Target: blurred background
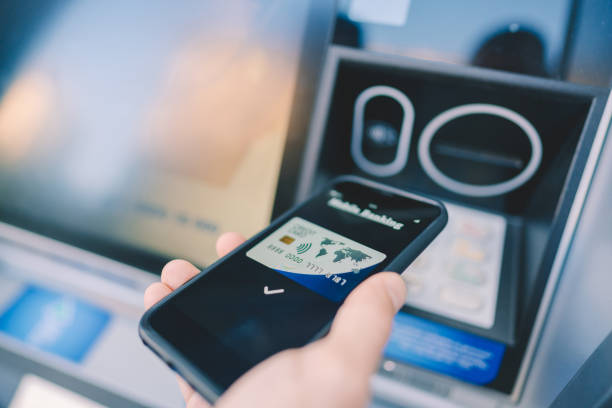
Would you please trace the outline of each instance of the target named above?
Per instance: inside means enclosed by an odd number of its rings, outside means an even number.
[[[250,2],[223,5],[216,2],[191,2],[175,8],[163,3],[100,4],[57,1],[28,6],[22,2],[3,12],[4,64],[2,110],[0,121],[2,206],[5,211],[76,231],[94,240],[112,237],[113,241],[167,256],[181,256],[203,265],[214,259],[214,238],[222,231],[237,230],[250,235],[269,220],[280,164],[302,40],[308,5]],[[249,209],[243,207],[244,199],[249,199]]]
[[[553,90],[558,83],[599,100],[576,103],[577,121],[571,149],[583,146],[578,136],[591,132],[585,156],[590,148],[612,81],[612,5],[606,0],[484,1],[358,0],[322,1],[252,0],[163,2],[159,1],[103,2],[64,0],[5,0],[0,6],[0,407],[52,406],[50,400],[61,406],[181,406],[181,399],[172,374],[141,345],[136,333],[143,291],[170,258],[184,258],[201,267],[215,260],[214,242],[222,232],[237,231],[249,237],[297,201],[304,170],[317,164],[313,178],[326,178],[340,171],[359,172],[353,164],[342,168],[342,153],[321,147],[321,156],[304,156],[312,134],[311,119],[321,100],[315,99],[329,47],[437,64],[448,71],[481,68],[515,75],[516,84],[538,80]],[[523,400],[526,407],[551,402],[582,361],[577,359],[566,367],[564,379],[542,388],[546,393]],[[340,120],[341,128],[325,146],[342,146],[342,130],[350,131],[351,117]],[[581,350],[583,361],[601,338],[599,334]],[[547,211],[551,219],[565,207],[555,201]],[[572,171],[573,149],[558,172]],[[546,234],[538,260],[545,259]],[[470,205],[482,208],[489,204],[468,201]],[[516,97],[517,107],[530,98]],[[462,198],[439,193],[453,202]],[[610,189],[599,200],[610,200]]]

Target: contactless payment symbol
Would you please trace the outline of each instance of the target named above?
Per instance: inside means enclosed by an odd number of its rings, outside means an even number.
[[[296,252],[301,255],[308,251],[312,246],[312,243],[300,243],[296,248]]]

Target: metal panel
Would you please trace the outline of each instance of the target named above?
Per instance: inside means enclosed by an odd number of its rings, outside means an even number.
[[[539,345],[535,351],[533,366],[526,380],[524,393],[519,407],[543,407],[549,405],[595,349],[612,329],[612,297],[610,291],[612,287],[612,274],[609,269],[612,263],[612,154],[611,129],[609,128],[607,142],[604,146],[598,167],[589,192],[562,274]]]

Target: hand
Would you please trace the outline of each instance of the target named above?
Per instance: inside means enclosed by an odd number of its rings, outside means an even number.
[[[325,337],[298,349],[285,350],[267,359],[250,370],[235,382],[217,401],[217,407],[363,407],[368,403],[370,396],[370,377],[376,370],[391,329],[393,318],[404,302],[406,294],[405,284],[397,273],[383,272],[370,277],[356,288],[347,298],[337,313],[330,331]],[[147,309],[200,272],[186,261],[176,260],[167,264],[162,271],[161,282],[154,283],[147,288],[144,299]],[[208,403],[179,377],[179,386],[189,408],[209,407]],[[217,254],[222,257],[245,240],[239,234],[229,233],[220,237],[217,243]]]

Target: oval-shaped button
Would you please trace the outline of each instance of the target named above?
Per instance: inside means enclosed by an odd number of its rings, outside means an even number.
[[[394,175],[398,173],[405,167],[408,158],[414,120],[414,108],[412,103],[408,97],[402,92],[395,88],[388,86],[379,85],[370,87],[361,92],[355,101],[353,118],[353,122],[351,146],[351,154],[356,165],[362,170],[372,175],[382,177],[386,177]],[[393,99],[401,106],[403,113],[403,118],[398,140],[396,153],[394,159],[388,163],[376,163],[368,159],[363,152],[364,126],[364,114],[367,103],[375,97],[387,97]]]

